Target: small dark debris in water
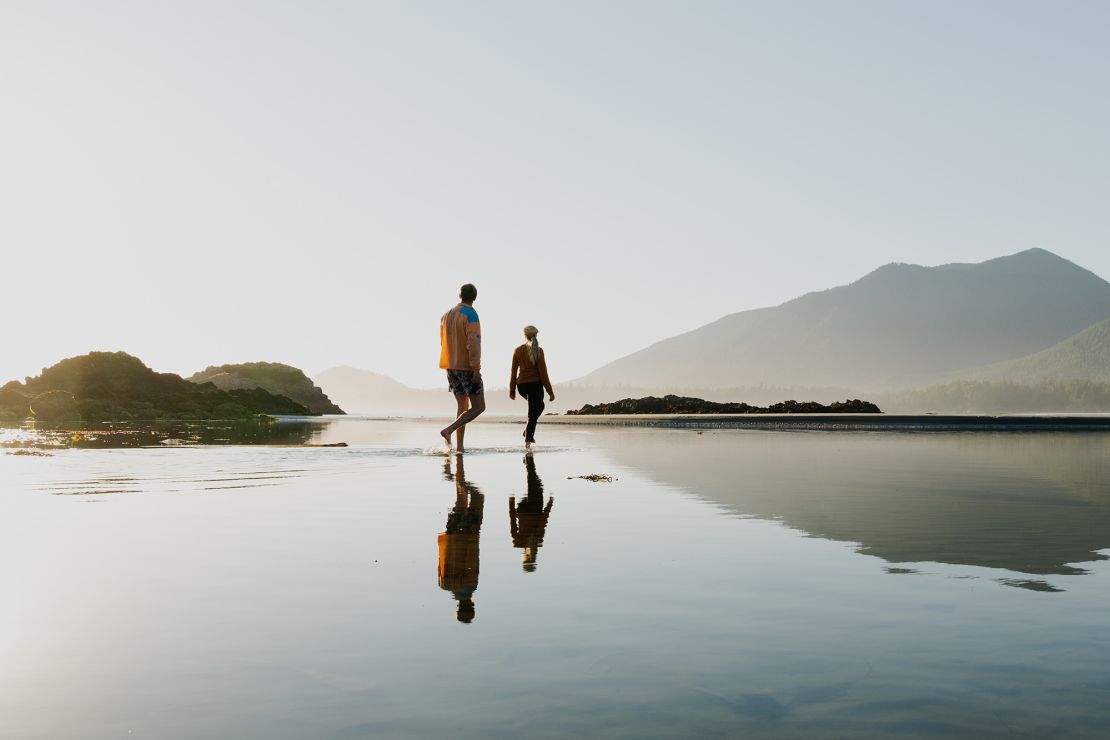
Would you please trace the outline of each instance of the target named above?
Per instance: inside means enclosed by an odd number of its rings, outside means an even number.
[[[588,474],[590,475],[572,476],[568,476],[568,479],[573,479],[575,478],[582,479],[594,482],[612,482],[617,479],[611,476],[603,474]]]
[[[17,449],[7,453],[8,455],[19,456],[48,457],[54,456],[52,454],[41,450],[33,449]]]
[[[999,579],[999,582],[1005,585],[1039,592],[1056,593],[1063,592],[1063,590],[1052,585],[1045,581],[1037,580],[1015,579]]]
[[[697,435],[701,435],[704,433],[701,431],[696,431]]]
[[[53,491],[51,495],[62,496],[78,496],[97,495],[121,493],[130,493],[135,492],[135,489],[104,489],[102,490],[63,490]]]
[[[347,442],[336,442],[338,443],[316,444],[306,444],[305,447],[335,448],[345,448],[349,446]]]
[[[885,567],[885,572],[889,574],[920,574],[919,570],[907,568],[889,567]]]

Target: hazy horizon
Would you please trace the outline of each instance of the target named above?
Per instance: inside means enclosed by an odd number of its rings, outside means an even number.
[[[779,304],[808,292],[847,284],[885,263],[972,263],[1040,246],[1106,278],[1110,273],[1106,130],[1110,55],[1101,38],[1110,9],[1097,3],[960,5],[704,3],[687,8],[653,3],[443,4],[94,3],[8,2],[0,10],[0,93],[8,104],[0,123],[0,191],[8,315],[0,384],[89,350],[127,350],[157,370],[188,375],[212,364],[259,360],[287,362],[313,374],[340,364],[372,370],[414,387],[439,387],[437,322],[467,280],[478,285],[489,382],[500,388],[522,325],[538,325],[556,382],[577,378],[623,355],[738,311]]]

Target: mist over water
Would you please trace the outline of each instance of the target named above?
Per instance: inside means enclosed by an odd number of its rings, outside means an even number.
[[[349,448],[243,445],[52,449],[48,458],[0,454],[0,578],[8,606],[0,616],[0,738],[198,737],[563,736],[574,733],[639,737],[743,733],[763,737],[1094,736],[1110,718],[1110,642],[1103,627],[1110,600],[1110,470],[1104,456],[1107,433],[851,433],[541,427],[535,456],[521,454],[518,424],[475,423],[464,459],[424,454],[439,427],[429,422],[345,419],[312,421],[303,434],[309,444],[349,443]],[[582,480],[593,473],[613,476],[612,483]]]

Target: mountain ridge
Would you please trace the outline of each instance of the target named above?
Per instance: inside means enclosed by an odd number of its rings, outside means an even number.
[[[1064,380],[1080,379],[1110,382],[1110,317],[1091,326],[1060,342],[1036,353],[961,373],[958,379],[975,380],[1010,380],[1028,382],[1045,379]]]
[[[977,263],[950,263],[935,267],[890,262],[847,284],[809,293],[775,306],[733,313],[684,333],[667,338],[605,365],[575,381],[582,385],[673,385],[732,386],[766,384],[844,385],[857,388],[890,388],[917,378],[945,375],[1038,352],[1110,316],[1110,284],[1094,273],[1045,249],[1035,248]]]

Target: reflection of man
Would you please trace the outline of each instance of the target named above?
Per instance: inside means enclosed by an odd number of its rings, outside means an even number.
[[[534,459],[530,454],[523,459],[527,472],[527,495],[518,506],[515,496],[509,499],[510,529],[512,540],[515,547],[523,549],[523,569],[527,572],[535,571],[538,549],[542,544],[549,516],[553,503],[553,498],[549,499],[545,508],[542,482],[536,472]]]
[[[472,596],[478,586],[479,564],[479,534],[483,516],[484,496],[476,487],[465,481],[463,456],[457,455],[457,472],[452,476],[450,458],[445,464],[444,472],[447,478],[454,480],[456,489],[456,501],[447,518],[446,531],[438,536],[439,553],[438,582],[440,587],[452,592],[458,603],[457,618],[460,622],[469,623],[474,619],[475,609]]]

